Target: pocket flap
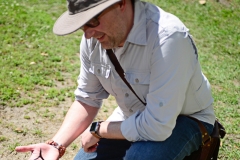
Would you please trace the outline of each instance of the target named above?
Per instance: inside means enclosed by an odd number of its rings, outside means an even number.
[[[90,72],[96,75],[97,76],[108,78],[110,74],[110,67],[106,66],[104,66],[100,64],[91,63],[91,65],[89,69],[89,73]]]
[[[149,84],[150,82],[150,72],[126,72],[125,75],[126,78],[130,84]]]

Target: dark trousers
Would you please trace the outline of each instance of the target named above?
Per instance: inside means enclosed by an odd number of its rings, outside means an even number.
[[[163,141],[158,142],[154,141],[144,141],[130,142],[126,140],[118,140],[102,139],[99,141],[99,145],[96,152],[91,153],[87,153],[82,149],[79,151],[74,160],[87,160],[91,159],[98,160],[154,160],[182,160],[186,156],[190,155],[191,153],[199,148],[202,142],[201,132],[196,122],[184,116],[179,116],[175,127],[170,137]],[[209,133],[210,134],[213,129],[213,125],[203,122],[204,125]]]

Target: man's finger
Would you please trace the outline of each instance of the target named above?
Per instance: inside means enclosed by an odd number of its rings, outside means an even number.
[[[24,152],[33,151],[35,147],[33,146],[35,145],[30,145],[26,146],[19,146],[14,149],[18,152]]]
[[[97,149],[98,144],[96,144],[88,148],[84,148],[84,151],[90,153],[91,152],[95,152]]]

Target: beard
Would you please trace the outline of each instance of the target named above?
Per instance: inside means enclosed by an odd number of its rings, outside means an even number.
[[[101,42],[101,44],[102,48],[107,49],[111,49],[115,48],[119,46],[120,42],[119,43],[117,39],[112,37],[108,37],[108,40],[104,42]]]
[[[123,46],[123,45],[125,42],[127,37],[126,33],[127,29],[126,29],[127,27],[123,25],[119,25],[118,23],[118,26],[115,22],[115,24],[111,25],[112,26],[108,28],[108,33],[105,34],[107,40],[102,42],[101,43],[102,47],[105,49],[112,49],[118,47]]]

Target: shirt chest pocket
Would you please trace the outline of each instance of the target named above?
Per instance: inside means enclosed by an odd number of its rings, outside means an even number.
[[[91,64],[91,65],[89,69],[89,72],[94,74],[95,75],[100,79],[107,79],[109,77],[110,73],[111,70],[109,66],[105,66],[100,64],[92,63]]]
[[[125,74],[125,76],[127,80],[140,99],[145,102],[146,102],[146,97],[149,91],[150,76],[150,72],[131,72],[127,71]],[[145,105],[141,103],[141,102],[130,90],[127,86],[123,88],[124,96],[124,101],[121,101],[121,103],[124,103],[121,108],[124,113],[127,117],[130,116],[137,111],[137,110],[142,111],[145,109]]]
[[[145,71],[143,72],[126,72],[125,76],[128,82],[129,82],[136,93],[141,99],[145,101],[147,95],[149,91],[150,77],[150,72]],[[135,99],[138,101],[140,100],[136,99],[136,96],[135,95],[131,94],[133,98],[131,101],[133,102],[134,101],[133,99]],[[130,93],[132,92],[128,92]],[[131,105],[133,105],[132,103]]]
[[[150,72],[144,71],[146,72],[126,72],[125,75],[126,78],[130,84],[135,85],[149,85],[150,81]]]

